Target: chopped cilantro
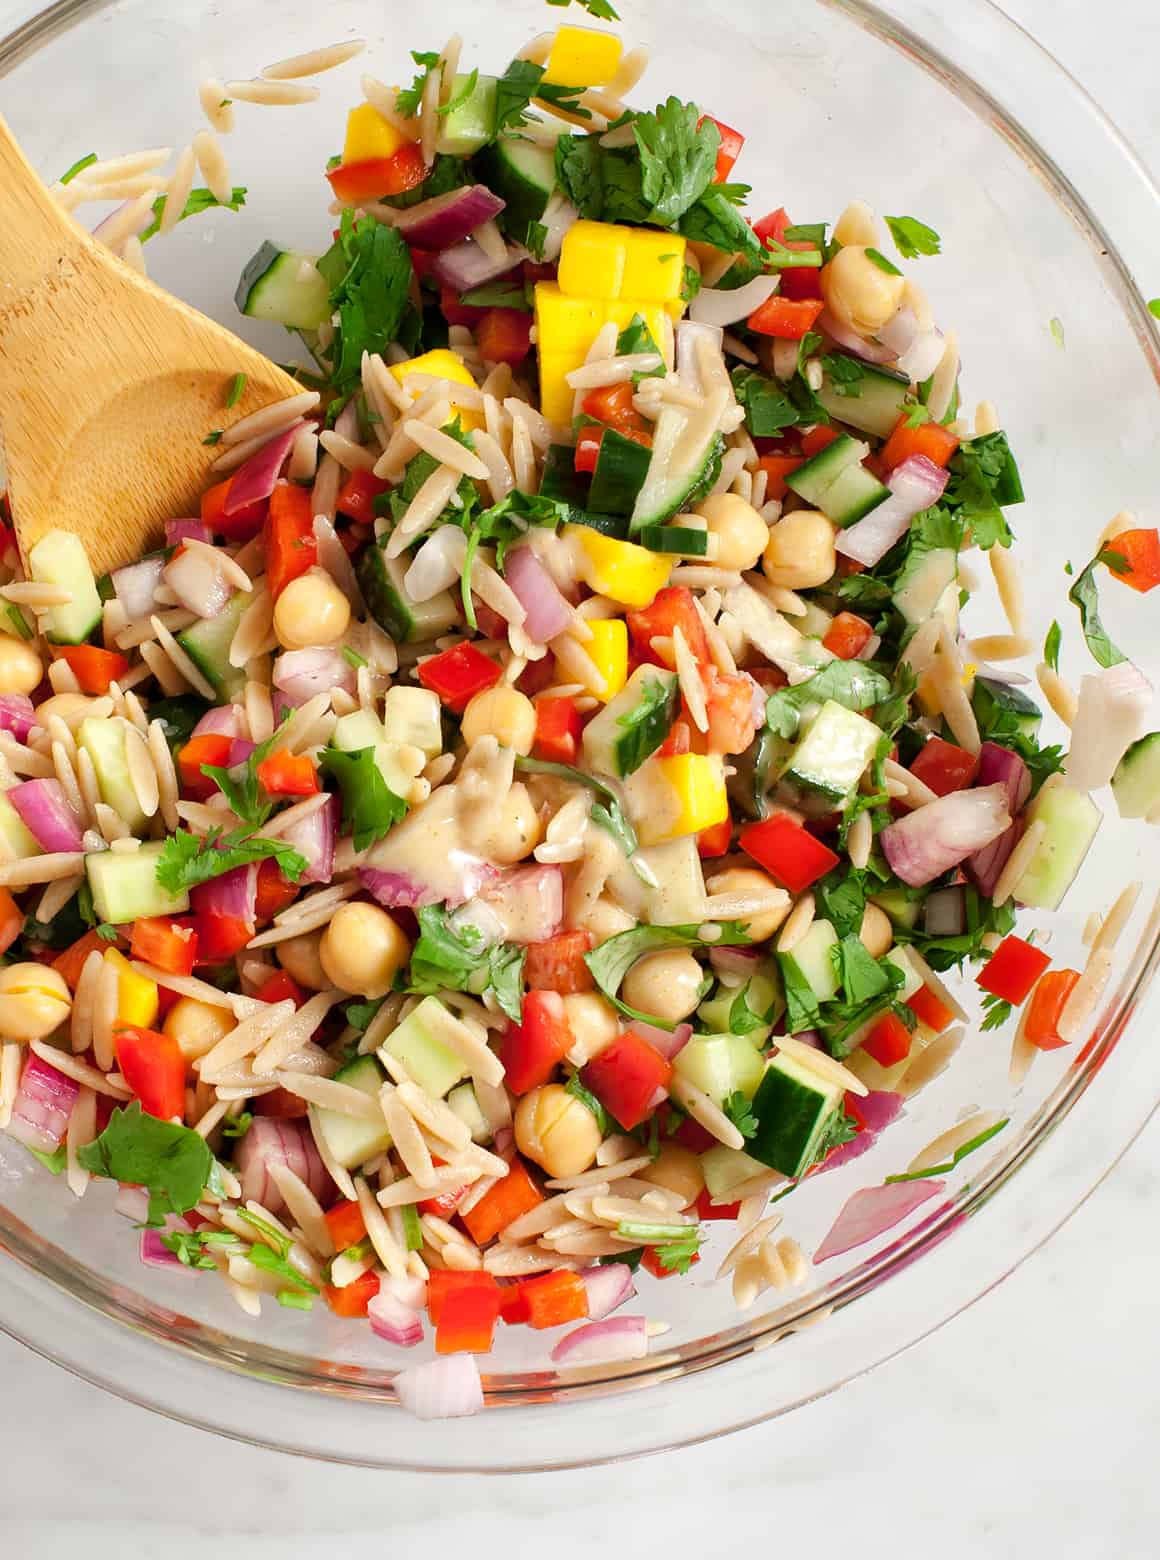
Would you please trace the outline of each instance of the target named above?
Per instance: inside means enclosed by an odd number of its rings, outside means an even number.
[[[407,803],[390,789],[379,768],[374,748],[345,751],[329,747],[320,754],[319,769],[337,782],[343,797],[342,826],[352,832],[356,850],[363,850],[385,835],[393,825],[406,815]]]
[[[687,1273],[698,1254],[704,1238],[699,1229],[694,1226],[689,1226],[686,1233],[655,1245],[654,1250],[658,1265],[667,1272]],[[625,1238],[636,1238],[634,1235]]]
[[[573,1075],[564,1086],[565,1091],[581,1102],[588,1109],[595,1119],[602,1137],[607,1136],[613,1127],[611,1119],[601,1101],[584,1086],[578,1073]]]
[[[468,921],[456,923],[442,906],[424,906],[417,911],[421,934],[412,951],[410,969],[410,989],[420,993],[433,993],[444,989],[464,991],[494,990],[502,1011],[517,1024],[520,1020],[522,1007],[522,972],[525,952],[523,948],[503,943],[484,946],[481,932]]]
[[[821,359],[822,365],[831,383],[839,394],[848,397],[861,397],[861,382],[865,376],[865,370],[857,360],[839,353],[829,353]]]
[[[95,1140],[77,1149],[78,1163],[92,1174],[144,1187],[149,1191],[148,1225],[160,1226],[166,1213],[182,1214],[197,1205],[213,1171],[213,1157],[205,1140],[193,1130],[145,1113],[136,1099],[131,1104],[114,1110],[105,1129]]]
[[[872,246],[868,246],[865,251],[867,258],[876,266],[885,273],[897,276],[902,274],[899,268],[878,250]]]
[[[980,1030],[986,1031],[1002,1027],[1010,1017],[1013,1011],[1012,1003],[990,993],[983,1000],[982,1005],[985,1015],[980,1024]]]
[[[424,1241],[424,1235],[421,1227],[419,1213],[417,1205],[403,1205],[402,1212],[406,1250],[411,1251],[421,1251]]]
[[[699,294],[702,285],[700,272],[693,266],[686,263],[683,268],[683,276],[681,292],[682,301],[690,302]]]
[[[1111,640],[1104,627],[1099,612],[1098,590],[1095,579],[1095,569],[1104,557],[1100,554],[1088,564],[1074,580],[1067,597],[1078,609],[1085,641],[1091,654],[1101,667],[1108,668],[1127,659]]]
[[[1060,626],[1057,621],[1053,621],[1047,633],[1044,645],[1043,658],[1046,665],[1054,671],[1058,672],[1062,633]]]
[[[830,954],[835,973],[843,989],[847,1004],[861,1005],[880,995],[891,987],[891,979],[883,965],[870,954],[856,932],[850,932],[831,948]]]
[[[435,51],[411,51],[411,58],[420,69],[413,79],[410,87],[398,91],[396,105],[399,114],[405,118],[413,117],[418,113],[429,73],[439,65],[439,53]]]
[[[240,372],[233,376],[225,403],[226,409],[232,409],[240,400],[244,392],[247,380],[247,374]]]
[[[1056,317],[1052,317],[1049,323],[1049,329],[1054,340],[1062,350],[1065,346],[1065,337],[1064,328],[1061,321]]]
[[[857,869],[839,866],[813,886],[819,915],[831,923],[839,937],[858,933],[866,907],[866,896],[862,875]]]
[[[591,118],[589,112],[581,107],[578,100],[579,88],[543,82],[544,67],[527,60],[513,60],[497,83],[496,98],[496,134],[506,129],[516,130],[528,123],[527,108],[534,98],[554,108],[558,108],[582,118]]]
[[[206,210],[221,206],[236,211],[245,205],[247,191],[245,187],[233,187],[230,200],[222,203],[207,188],[196,188],[191,191],[178,222],[183,221]],[[167,196],[162,193],[153,204],[153,220],[140,235],[142,244],[159,232],[161,218],[164,212]]]
[[[774,437],[785,427],[797,425],[801,420],[799,411],[780,382],[744,365],[739,365],[732,370],[731,378],[737,402],[745,409],[745,428],[754,438]]]
[[[833,661],[799,685],[778,690],[769,697],[766,707],[766,718],[769,728],[779,736],[790,738],[796,734],[803,709],[808,703],[819,703],[831,700],[850,710],[862,711],[891,697],[891,683],[883,674],[865,663],[853,661]]]
[[[494,307],[519,310],[523,312],[533,312],[530,291],[528,284],[518,285],[509,279],[485,284],[461,295],[459,302],[465,306],[484,308]]]
[[[231,1117],[227,1116],[222,1127],[223,1136],[229,1139],[240,1139],[247,1133],[255,1118],[251,1111],[242,1111],[237,1116]]]
[[[257,773],[258,767],[274,749],[280,735],[280,727],[266,741],[255,748],[241,764],[230,769],[220,766],[200,765],[202,773],[215,782],[237,817],[257,828],[268,820],[274,804],[263,796]]]
[[[632,1008],[621,1001],[618,994],[623,981],[632,965],[646,954],[665,948],[709,946],[701,934],[702,928],[699,924],[679,926],[641,925],[607,939],[596,949],[584,956],[597,987],[616,1008],[630,1017],[664,1028],[673,1027],[664,1020]],[[712,940],[711,946],[742,946],[751,941],[741,922],[723,922],[719,924],[720,935]]]
[[[905,415],[907,428],[916,428],[923,425],[931,420],[931,415],[927,407],[920,402],[915,402],[908,406]]]
[[[368,665],[367,659],[349,646],[343,646],[341,651],[344,661],[353,668],[357,669]]]
[[[206,446],[213,446],[220,442],[223,436],[223,430],[217,429],[211,431],[202,441],[202,444]]]
[[[346,1023],[360,1032],[365,1032],[371,1022],[381,1006],[384,998],[378,998],[360,1002],[352,1002],[343,1010]]]
[[[996,544],[1009,546],[1013,538],[1000,505],[1021,501],[1024,491],[1004,432],[998,431],[963,443],[949,462],[950,477],[939,508],[948,507],[971,531],[973,542],[985,550]]]
[[[436,108],[436,114],[441,117],[446,117],[464,104],[471,96],[475,90],[479,77],[479,72],[477,67],[471,71],[465,79],[462,87],[446,103]]]
[[[722,1106],[724,1113],[741,1134],[743,1138],[750,1139],[756,1134],[758,1123],[752,1111],[752,1100],[741,1091],[737,1089],[725,1099]]]
[[[940,236],[931,228],[917,219],[907,216],[886,216],[885,219],[896,247],[903,258],[909,259],[940,254],[941,250]]]
[[[283,873],[295,883],[300,879],[308,864],[305,858],[284,840],[254,835],[245,827],[224,834],[218,829],[203,837],[181,830],[168,838],[157,860],[156,879],[162,887],[175,894],[212,879],[238,867],[269,858],[274,859]]]
[[[787,1033],[791,1035],[818,1027],[821,1021],[817,998],[812,988],[790,955],[778,953],[776,957],[781,971],[786,1002],[785,1024]]]
[[[537,221],[529,221],[523,242],[535,260],[542,261],[549,233],[547,226]]]
[[[696,106],[671,96],[655,112],[636,115],[632,125],[641,160],[641,185],[643,197],[650,207],[646,221],[659,226],[671,227],[706,191],[713,179],[720,142],[720,132],[712,120],[701,116]]]
[[[332,349],[334,388],[340,393],[349,392],[360,383],[363,352],[378,353],[399,336],[409,302],[413,271],[409,250],[398,229],[366,217],[356,221],[352,211],[342,212],[339,237],[318,265],[331,284],[330,305],[339,317]]]
[[[682,213],[677,230],[688,239],[710,245],[726,253],[740,253],[753,269],[751,275],[761,268],[763,256],[761,245],[754,232],[721,186],[711,185]],[[735,262],[733,271],[739,270],[739,263]],[[749,280],[743,274],[738,281]]]

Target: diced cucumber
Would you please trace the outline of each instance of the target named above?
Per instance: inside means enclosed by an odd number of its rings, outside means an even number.
[[[675,719],[679,697],[677,675],[648,664],[638,667],[623,689],[589,721],[583,732],[582,743],[585,760],[591,769],[622,778],[637,770],[663,743]]]
[[[244,268],[235,293],[235,303],[242,315],[279,323],[292,330],[316,331],[330,316],[330,286],[318,269],[314,258],[300,251],[284,250],[270,241],[265,241]]]
[[[857,382],[858,396],[844,395],[827,374],[817,396],[825,410],[838,421],[880,438],[887,438],[909,404],[913,404],[908,380],[903,376],[861,362],[862,376]]]
[[[981,727],[988,728],[993,724],[997,713],[1014,718],[1017,730],[1023,735],[1035,738],[1042,720],[1041,708],[1017,687],[1004,684],[979,675],[974,680],[972,695],[972,705]]]
[[[896,1000],[905,1002],[925,984],[923,976],[914,963],[907,945],[896,945],[884,957],[902,972],[905,982],[896,994]]]
[[[0,860],[7,862],[26,859],[43,853],[42,848],[26,826],[13,806],[4,795],[0,795]]]
[[[711,488],[719,472],[723,443],[712,409],[696,410],[665,404],[654,426],[653,448],[647,474],[632,511],[629,528],[632,535],[646,526],[662,523],[675,513],[690,507]]]
[[[589,503],[596,512],[627,516],[631,514],[648,472],[651,459],[651,449],[625,437],[612,428],[607,428],[603,433],[589,492]]]
[[[958,557],[954,549],[939,548],[920,552],[904,564],[895,582],[893,598],[894,604],[909,624],[918,625],[932,616],[944,592],[957,578]]]
[[[386,739],[383,725],[373,711],[362,709],[338,718],[331,736],[331,746],[344,752],[357,752],[367,748],[375,748]]]
[[[240,695],[246,683],[246,669],[232,666],[229,659],[230,647],[242,616],[252,599],[252,593],[237,593],[215,617],[200,620],[177,635],[178,641],[224,701]]]
[[[447,1097],[447,1105],[470,1130],[473,1142],[482,1143],[490,1141],[493,1135],[492,1128],[482,1112],[473,1086],[469,1081],[453,1088]]]
[[[526,238],[529,224],[542,219],[549,200],[556,187],[555,148],[540,145],[525,139],[516,132],[503,133],[494,144],[481,150],[474,163],[481,181],[505,202],[505,208],[497,220],[503,231],[520,243]]]
[[[384,1123],[377,1123],[346,1115],[330,1108],[315,1106],[314,1113],[317,1129],[337,1164],[346,1169],[353,1169],[390,1147],[393,1140]],[[334,1075],[336,1080],[376,1100],[386,1074],[374,1056],[359,1057]]]
[[[869,446],[847,434],[841,434],[785,478],[786,485],[809,503],[821,508],[822,497],[845,471],[860,464],[869,452]]]
[[[870,901],[882,909],[894,925],[912,930],[917,924],[923,901],[916,897],[909,897],[904,889],[884,889],[870,896]]]
[[[104,851],[85,855],[85,868],[96,914],[101,922],[122,925],[144,918],[181,914],[189,909],[188,892],[171,893],[159,884],[155,872],[165,842],[142,844],[135,852]]]
[[[739,1091],[751,1098],[761,1080],[765,1066],[763,1056],[749,1038],[731,1034],[694,1035],[681,1049],[673,1061],[674,1070],[721,1106],[734,1093]]]
[[[769,1167],[743,1151],[720,1146],[706,1151],[700,1156],[702,1172],[710,1198],[721,1203],[728,1203],[734,1200],[732,1195],[737,1188],[754,1177],[765,1173]]]
[[[385,1040],[382,1048],[399,1062],[414,1081],[436,1097],[442,1098],[467,1075],[468,1069],[449,1040],[462,1025],[437,998],[428,995]]]
[[[822,639],[829,630],[833,621],[832,615],[813,601],[802,599],[805,610],[802,614],[792,613],[784,613],[803,636]]]
[[[381,547],[372,544],[366,548],[358,567],[358,579],[370,614],[395,640],[407,642],[430,640],[447,631],[458,619],[457,607],[450,591],[443,591],[421,603],[414,602],[405,591],[403,581],[409,561],[404,557],[387,559]]]
[[[575,470],[575,451],[572,446],[553,444],[548,449],[545,455],[539,490],[542,497],[574,506],[583,511],[588,505],[588,483],[584,476]]]
[[[34,582],[57,586],[71,593],[70,604],[49,608],[44,614],[45,635],[51,642],[65,644],[82,644],[101,621],[102,605],[94,577],[82,542],[74,533],[52,528],[28,552],[29,576]]]
[[[874,756],[883,733],[873,721],[828,699],[800,737],[789,761],[785,777],[806,789],[823,796],[839,805],[849,797]]]
[[[853,524],[890,496],[890,490],[860,463],[849,465],[825,492],[818,506],[836,526],[845,527]]]
[[[754,1045],[763,1045],[785,1005],[779,981],[771,968],[770,973],[757,973],[741,987],[720,987],[713,997],[702,1001],[696,1013],[699,1029],[713,1032],[742,1035]]]
[[[748,1144],[753,1157],[791,1178],[801,1176],[810,1167],[827,1132],[842,1106],[844,1091],[839,1083],[828,1081],[785,1055],[778,1054],[768,1066],[754,1098],[753,1113],[757,1120],[757,1132]]]
[[[138,800],[129,772],[126,749],[125,724],[115,719],[86,717],[78,726],[76,737],[78,747],[87,752],[92,762],[102,800],[116,811],[133,832],[144,830],[147,820]]]
[[[1142,737],[1129,748],[1117,767],[1110,783],[1120,816],[1126,819],[1144,818],[1160,804],[1160,732],[1151,732]]]
[[[427,689],[396,684],[385,693],[383,723],[388,741],[418,747],[431,759],[442,752],[441,708],[437,693]]]
[[[813,922],[804,936],[787,952],[779,952],[776,956],[783,971],[790,970],[807,983],[819,1003],[832,1000],[838,992],[838,980],[829,951],[840,941],[830,921],[822,919]]]
[[[707,530],[678,525],[645,526],[638,535],[639,544],[654,552],[691,557],[706,557],[708,550],[708,534]]]
[[[1047,831],[1014,889],[1014,898],[1024,905],[1045,909],[1056,909],[1079,870],[1102,820],[1100,810],[1087,794],[1073,790],[1064,782],[1043,787],[1025,813],[1028,826],[1038,820],[1045,822]]]
[[[449,100],[456,105],[440,117],[435,148],[441,154],[460,158],[472,156],[491,140],[495,132],[497,78],[478,74],[470,92],[460,100],[471,79],[467,74],[456,74]]]

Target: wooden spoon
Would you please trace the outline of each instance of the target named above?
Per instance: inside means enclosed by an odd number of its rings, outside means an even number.
[[[95,573],[135,560],[162,541],[164,519],[195,515],[215,452],[203,446],[206,435],[269,403],[297,393],[304,387],[249,345],[139,275],[88,234],[49,197],[0,116],[0,423],[12,510],[22,557],[53,526],[80,535]],[[224,405],[235,375],[246,375],[243,395],[231,410]]]

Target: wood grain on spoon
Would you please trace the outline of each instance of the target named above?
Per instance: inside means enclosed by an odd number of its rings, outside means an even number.
[[[164,519],[195,514],[216,451],[202,443],[211,429],[225,427],[260,407],[303,390],[300,384],[238,338],[137,274],[91,237],[52,202],[0,116],[0,430],[8,474],[8,489],[22,557],[54,525],[81,536],[95,574],[136,559],[163,540]],[[224,405],[235,375],[247,376],[242,397],[228,412]]]

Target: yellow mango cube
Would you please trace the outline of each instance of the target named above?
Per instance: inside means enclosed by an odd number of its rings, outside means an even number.
[[[594,592],[627,607],[640,608],[647,606],[668,582],[675,560],[674,556],[654,553],[639,545],[608,536],[588,526],[567,526],[563,534],[573,541],[579,575]]]
[[[104,956],[105,962],[118,970],[116,1024],[148,1029],[155,1025],[159,1009],[158,984],[133,970],[129,963],[117,949],[109,947]]]
[[[387,158],[393,155],[407,142],[407,138],[369,103],[363,103],[349,111],[342,160],[344,164]]]
[[[544,72],[543,82],[580,88],[605,85],[613,79],[619,67],[623,48],[621,40],[612,34],[573,25],[563,25],[556,32]]]
[[[691,753],[656,759],[656,766],[671,789],[676,803],[671,818],[666,821],[664,839],[673,839],[697,833],[722,822],[728,815],[728,801],[722,760],[719,756]]]
[[[540,282],[535,286],[535,318],[539,364],[542,414],[552,423],[568,427],[572,420],[573,392],[565,376],[582,365],[593,340],[604,322],[602,305],[594,298],[566,297],[555,283]]]
[[[389,371],[415,401],[429,388],[425,384],[411,382],[412,376],[421,375],[474,387],[475,381],[459,355],[450,349],[443,348],[430,351],[418,357],[390,366]],[[457,404],[451,400],[452,414],[458,416],[463,427],[469,431],[485,426],[482,414]]]
[[[607,299],[627,298],[662,304],[680,297],[684,273],[686,240],[680,235],[582,219],[574,224],[564,237],[557,276],[561,290],[571,296]]]
[[[628,665],[628,634],[625,622],[620,619],[597,619],[589,622],[593,638],[582,646],[605,680],[605,687],[601,689],[593,686],[587,690],[603,703],[607,703],[621,691],[627,681]]]

